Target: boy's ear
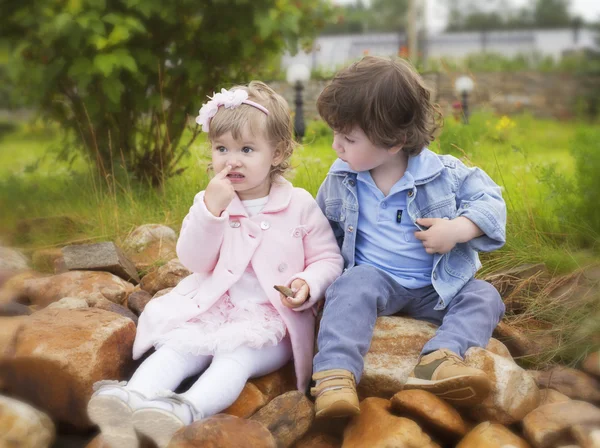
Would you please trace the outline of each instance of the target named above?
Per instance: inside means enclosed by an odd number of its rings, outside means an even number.
[[[390,155],[395,155],[402,150],[402,149],[404,145],[399,145],[392,147],[387,150]]]

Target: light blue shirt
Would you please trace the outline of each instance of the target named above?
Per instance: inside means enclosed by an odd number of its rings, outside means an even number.
[[[355,250],[356,264],[368,264],[389,273],[402,287],[412,289],[420,288],[431,284],[431,276],[434,258],[433,254],[427,254],[422,243],[413,234],[419,230],[406,211],[407,205],[407,192],[413,189],[415,183],[412,174],[407,170],[402,178],[395,183],[386,198],[376,184],[368,171],[359,172],[357,176],[357,188],[359,211]]]

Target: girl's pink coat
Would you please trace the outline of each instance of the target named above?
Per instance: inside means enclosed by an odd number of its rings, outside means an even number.
[[[189,213],[184,220],[177,245],[177,252],[180,262],[194,273],[184,279],[168,294],[149,302],[140,317],[133,349],[133,358],[138,359],[164,334],[210,308],[242,275],[250,263],[264,291],[285,322],[291,339],[298,389],[305,391],[309,383],[312,371],[315,320],[313,305],[324,296],[325,290],[342,272],[343,260],[329,223],[310,194],[303,189],[295,188],[286,180],[280,178],[272,185],[268,202],[261,213],[250,219],[237,195],[221,217],[214,217],[204,206],[204,191],[197,194]],[[274,285],[289,286],[295,278],[305,279],[310,288],[310,299],[302,306],[293,310],[281,304],[279,293],[273,289]]]

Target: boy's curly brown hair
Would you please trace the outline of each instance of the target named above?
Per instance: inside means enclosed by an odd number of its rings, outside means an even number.
[[[430,92],[419,75],[409,63],[401,59],[389,59],[381,57],[367,56],[337,73],[330,84],[326,86],[317,101],[318,112],[335,132],[348,132],[355,126],[359,126],[374,145],[386,148],[402,145],[403,151],[409,155],[416,155],[434,139],[434,135],[443,123],[442,116],[437,105],[432,104]]]

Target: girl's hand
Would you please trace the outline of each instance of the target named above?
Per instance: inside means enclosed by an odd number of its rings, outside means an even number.
[[[296,308],[302,305],[308,298],[310,294],[310,290],[308,284],[304,280],[300,279],[295,279],[291,284],[291,289],[295,296],[292,297],[281,294],[281,300],[284,306],[291,308]]]
[[[227,176],[231,170],[231,165],[227,165],[221,172],[217,173],[209,183],[205,191],[204,202],[207,208],[214,216],[219,217],[232,201],[235,195],[235,191],[231,182],[227,177]]]

